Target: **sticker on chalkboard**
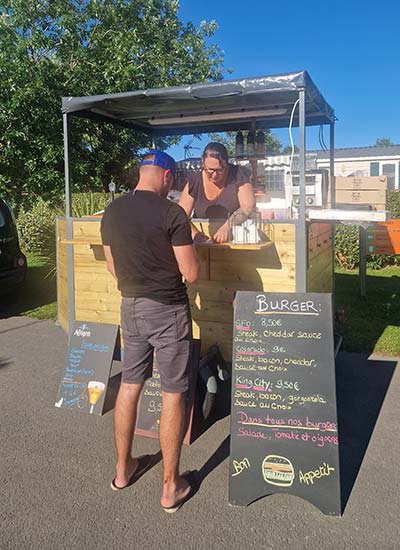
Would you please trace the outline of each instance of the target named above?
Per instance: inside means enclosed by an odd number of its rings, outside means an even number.
[[[245,506],[262,497],[275,493],[287,493],[299,496],[312,503],[326,514],[337,515],[341,513],[339,465],[339,445],[337,420],[331,295],[311,293],[268,293],[240,291],[236,293],[234,309],[231,415],[231,441],[229,491],[229,501],[232,505]]]
[[[59,388],[55,406],[59,408],[74,410],[81,412],[98,415],[102,414],[114,352],[117,340],[119,327],[116,325],[75,321],[72,328],[68,349],[67,362]]]

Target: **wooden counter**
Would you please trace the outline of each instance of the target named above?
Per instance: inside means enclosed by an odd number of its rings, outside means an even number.
[[[277,222],[265,225],[266,240],[260,245],[217,245],[197,247],[201,262],[201,270],[198,282],[194,285],[187,285],[192,312],[194,337],[201,339],[203,352],[217,342],[226,360],[231,360],[232,348],[232,325],[233,313],[232,302],[236,290],[254,290],[277,292],[296,292],[296,235],[297,227],[294,222]],[[92,218],[72,219],[72,238],[67,239],[66,218],[57,218],[57,258],[58,321],[68,331],[69,319],[119,324],[120,295],[114,279],[107,270],[100,237],[100,217]],[[331,224],[311,223],[308,227],[307,292],[333,292],[333,230]],[[72,246],[72,265],[68,270],[67,251]],[[206,234],[210,227],[202,222],[201,228]]]

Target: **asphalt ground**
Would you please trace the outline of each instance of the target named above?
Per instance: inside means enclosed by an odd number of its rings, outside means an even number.
[[[21,317],[0,320],[0,546],[1,550],[46,549],[159,549],[180,547],[190,549],[375,549],[398,549],[400,545],[399,497],[400,477],[399,459],[400,453],[400,369],[396,369],[396,358],[370,358],[356,354],[339,354],[337,365],[337,386],[341,449],[342,491],[346,502],[342,517],[325,516],[310,503],[290,495],[275,495],[264,498],[245,508],[228,506],[229,415],[217,420],[189,447],[185,446],[182,455],[182,469],[196,470],[200,486],[196,494],[175,514],[166,514],[159,505],[162,465],[160,461],[131,488],[115,494],[109,486],[114,474],[113,416],[111,411],[102,417],[81,414],[53,407],[66,359],[67,339],[62,329],[50,322]],[[158,440],[136,436],[134,443],[135,453],[158,454]]]

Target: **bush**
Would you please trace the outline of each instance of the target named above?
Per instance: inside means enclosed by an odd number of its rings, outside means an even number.
[[[390,217],[393,218],[400,218],[400,191],[398,190],[396,191],[388,191],[387,193],[386,208],[390,213]]]
[[[73,217],[84,217],[95,213],[101,211],[105,209],[109,202],[109,197],[107,194],[98,192],[96,193],[77,193],[72,195],[72,213]]]
[[[46,257],[51,254],[54,255],[55,247],[55,220],[57,213],[55,209],[47,202],[39,197],[29,210],[20,210],[17,221],[21,248],[28,253],[33,253],[41,257]]]
[[[359,263],[359,231],[358,226],[351,225],[337,224],[335,232],[335,258],[336,264],[350,270],[354,269]]]
[[[28,210],[21,209],[17,221],[21,248],[28,253],[32,253],[44,259],[52,272],[56,266],[56,216],[65,214],[64,209],[54,206],[49,202],[45,201],[39,197]],[[72,195],[72,213],[73,217],[84,217],[104,209],[107,205],[109,201],[108,195],[101,193],[78,193]]]

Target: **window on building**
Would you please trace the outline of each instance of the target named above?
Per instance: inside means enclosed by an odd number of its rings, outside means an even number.
[[[383,164],[382,167],[382,175],[387,176],[387,188],[390,192],[391,191],[395,189],[395,164]]]
[[[285,170],[265,170],[265,187],[267,191],[280,191],[284,189],[285,179]]]

